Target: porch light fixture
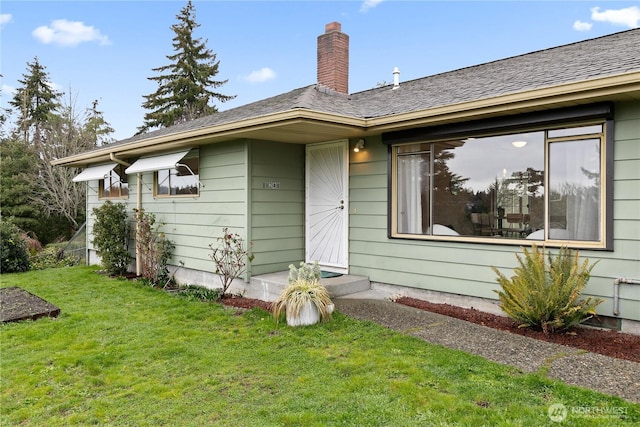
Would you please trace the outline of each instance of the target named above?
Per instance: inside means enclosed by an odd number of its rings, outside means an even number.
[[[358,152],[363,149],[364,149],[365,145],[365,141],[364,139],[360,139],[355,145],[353,151],[357,153]]]
[[[524,141],[520,140],[522,141],[514,141],[511,143],[514,147],[519,148],[520,148],[524,147],[527,143],[528,142]]]

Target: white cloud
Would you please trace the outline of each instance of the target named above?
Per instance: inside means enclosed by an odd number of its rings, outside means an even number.
[[[261,83],[270,80],[274,79],[276,77],[276,73],[271,69],[267,67],[252,72],[248,75],[242,78],[246,81],[250,83]]]
[[[57,83],[56,83],[49,80],[46,83],[53,91],[58,92],[64,93],[64,89],[63,86]]]
[[[13,87],[8,85],[2,84],[1,88],[0,89],[0,93],[2,97],[13,97],[15,93],[16,89]]]
[[[574,30],[581,31],[588,31],[592,29],[593,24],[588,22],[583,22],[578,20],[574,22],[573,26]]]
[[[83,22],[77,21],[69,21],[65,19],[61,19],[52,21],[51,26],[41,26],[32,31],[32,35],[44,44],[55,44],[63,46],[75,46],[81,43],[96,41],[101,45],[105,45],[110,44],[108,37],[101,34],[100,31],[92,26],[86,26]]]
[[[599,7],[595,7],[591,9],[591,19],[595,21],[607,22],[616,25],[626,26],[630,28],[637,28],[640,21],[640,8],[636,6],[615,10],[606,10],[601,12]]]
[[[11,14],[0,14],[0,25],[4,25],[11,22],[13,18]]]
[[[383,0],[364,0],[361,6],[360,11],[360,12],[365,13],[370,9],[374,8],[381,3],[382,3]]]

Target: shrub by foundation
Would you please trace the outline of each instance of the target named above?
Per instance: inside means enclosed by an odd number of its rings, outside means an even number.
[[[519,327],[536,327],[547,333],[571,328],[596,315],[595,307],[603,301],[595,298],[578,299],[586,286],[595,263],[590,265],[588,259],[580,263],[578,250],[574,252],[566,247],[560,248],[556,256],[545,254],[545,250],[533,245],[530,251],[523,247],[523,256],[516,254],[519,266],[514,269],[514,276],[508,278],[495,267],[491,267],[498,276],[497,280],[503,290],[497,291],[502,309],[509,317],[519,323]]]

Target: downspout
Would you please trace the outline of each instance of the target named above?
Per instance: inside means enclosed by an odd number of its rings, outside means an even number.
[[[137,197],[136,208],[138,212],[142,209],[142,177],[141,173],[137,173]],[[141,259],[138,248],[138,246],[136,243],[136,276],[141,276]],[[127,167],[131,166],[131,164],[122,160],[117,158],[114,153],[110,153],[110,159],[115,162],[122,165]],[[137,225],[136,221],[136,237],[138,233]]]
[[[620,278],[615,279],[613,284],[614,286],[614,292],[613,297],[614,299],[613,304],[614,306],[613,311],[613,315],[617,317],[620,313],[619,304],[619,287],[621,283],[629,284],[633,284],[640,285],[640,280],[634,279]]]
[[[136,204],[138,213],[142,208],[142,173],[137,173],[137,200]],[[136,276],[141,276],[142,274],[141,257],[139,253],[138,246],[136,243]],[[138,233],[138,224],[136,221],[136,236]]]

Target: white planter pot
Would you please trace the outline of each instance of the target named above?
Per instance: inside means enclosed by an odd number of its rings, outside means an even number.
[[[286,314],[287,324],[290,326],[302,326],[315,324],[320,321],[320,314],[316,306],[311,302],[307,302],[301,309],[298,316],[296,317],[291,313],[289,308],[287,305]]]

